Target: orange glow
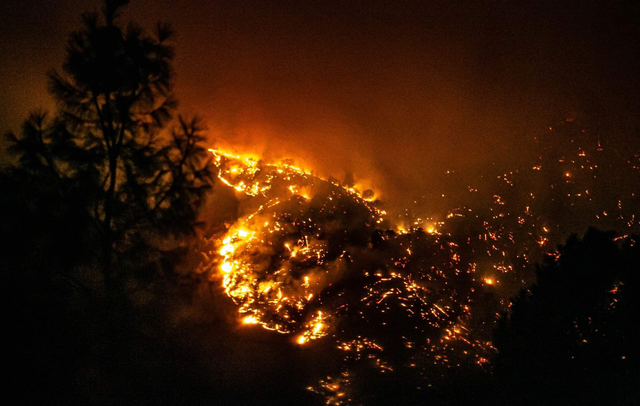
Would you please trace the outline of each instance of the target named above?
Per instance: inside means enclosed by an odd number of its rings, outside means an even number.
[[[265,244],[265,238],[283,230],[284,224],[276,219],[263,217],[262,211],[279,205],[281,195],[273,192],[274,183],[279,188],[284,187],[291,195],[308,200],[319,186],[329,185],[334,191],[332,196],[337,197],[341,194],[367,209],[375,222],[379,223],[384,212],[378,210],[368,199],[364,199],[357,189],[345,188],[336,183],[321,179],[287,163],[265,164],[251,157],[236,155],[215,150],[210,150],[214,156],[214,162],[218,169],[218,178],[227,185],[250,196],[261,196],[269,200],[254,213],[243,218],[218,241],[218,254],[222,257],[219,265],[226,294],[238,304],[240,313],[251,313],[242,320],[242,324],[260,324],[263,328],[285,333],[291,332],[296,324],[288,324],[291,316],[286,309],[296,309],[301,312],[324,286],[312,287],[310,283],[310,275],[304,275],[299,289],[283,285],[283,277],[279,277],[280,270],[266,280],[255,272],[252,255],[245,256],[254,246]],[[291,261],[313,261],[323,263],[324,246],[309,239],[314,236],[306,236],[300,240],[283,242],[282,247]],[[330,325],[331,315],[318,310],[304,322],[297,343],[302,344],[326,336]],[[266,319],[265,312],[258,310],[258,306],[265,306],[280,315],[279,322],[272,318]]]
[[[232,263],[226,262],[221,265],[221,270],[225,273],[229,273],[233,270],[233,266]]]
[[[252,316],[246,316],[242,321],[243,324],[258,324],[259,322],[259,321],[255,316],[251,315]]]

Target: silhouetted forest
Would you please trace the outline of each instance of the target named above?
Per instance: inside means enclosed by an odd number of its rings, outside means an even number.
[[[6,253],[3,257],[3,287],[7,290],[11,356],[10,397],[19,404],[136,403],[142,395],[145,403],[172,402],[175,392],[161,389],[169,386],[167,380],[179,379],[183,397],[198,380],[189,379],[182,350],[169,342],[162,331],[164,298],[182,290],[175,267],[185,261],[196,234],[198,212],[212,180],[199,119],[173,119],[176,103],[173,96],[172,47],[167,44],[172,34],[169,26],[159,24],[153,36],[134,24],[122,27],[117,20],[126,1],[106,1],[102,15],[84,13],[82,28],[71,35],[63,68],[49,73],[49,88],[59,107],[54,113],[34,112],[24,123],[19,134],[7,133],[14,164],[2,173],[2,224]]]
[[[227,316],[236,310],[197,269],[205,238],[224,225],[207,222],[202,210],[230,210],[213,205],[217,181],[201,119],[181,117],[172,91],[174,80],[171,26],[159,23],[152,34],[133,23],[125,24],[121,15],[128,0],[106,0],[102,14],[83,14],[81,28],[70,36],[64,65],[49,73],[49,89],[58,106],[55,112],[33,112],[17,133],[7,133],[12,163],[0,173],[0,225],[4,243],[0,263],[4,302],[7,404],[96,405],[170,405],[325,404],[305,387],[325,371],[322,349],[304,352],[288,345],[284,337],[264,331],[239,332]],[[493,339],[495,354],[484,369],[460,367],[433,381],[433,385],[414,390],[421,380],[407,369],[384,376],[364,371],[355,385],[369,404],[631,405],[640,403],[640,238],[591,229],[583,236],[574,235],[537,267],[537,282],[521,291],[497,323]],[[384,230],[379,230],[360,244],[365,247],[384,244]],[[386,355],[404,357],[401,349]]]

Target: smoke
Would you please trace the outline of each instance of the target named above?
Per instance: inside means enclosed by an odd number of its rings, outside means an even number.
[[[224,147],[254,153],[272,162],[294,155],[299,165],[316,170],[321,176],[342,179],[348,172],[380,193],[391,207],[399,211],[415,200],[446,187],[446,170],[454,170],[466,174],[491,164],[512,165],[520,161],[525,140],[551,124],[568,117],[582,117],[603,128],[615,128],[619,138],[631,139],[637,96],[632,95],[638,84],[633,67],[640,68],[632,40],[638,32],[626,10],[594,5],[547,4],[517,5],[506,2],[481,2],[456,6],[442,2],[400,2],[389,4],[327,2],[311,7],[291,3],[266,6],[250,2],[235,6],[224,3],[209,10],[188,13],[200,30],[195,41],[188,33],[183,43],[185,55],[184,96],[189,106],[207,116],[213,137]],[[208,53],[197,52],[202,42],[208,43]],[[597,34],[600,26],[607,35]]]
[[[519,162],[522,143],[530,136],[565,117],[584,118],[617,142],[636,143],[639,82],[637,7],[634,2],[619,2],[613,7],[595,2],[537,2],[528,4],[488,1],[459,4],[441,1],[350,2],[324,1],[312,5],[294,2],[229,1],[203,2],[196,0],[181,2],[139,0],[132,2],[124,16],[151,28],[157,19],[171,22],[176,28],[176,89],[183,113],[203,115],[208,122],[212,143],[275,161],[295,154],[298,164],[316,170],[321,176],[342,179],[348,172],[377,192],[397,211],[446,185],[448,169],[468,173],[493,163],[510,164]],[[0,131],[13,127],[34,107],[51,105],[44,96],[45,72],[61,64],[66,35],[80,24],[77,10],[99,9],[99,1],[63,0],[53,8],[4,2],[1,51],[4,56],[0,86],[8,90],[0,110]]]

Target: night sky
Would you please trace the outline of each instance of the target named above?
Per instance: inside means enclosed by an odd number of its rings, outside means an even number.
[[[311,2],[289,1],[188,1],[133,1],[123,18],[149,26],[158,19],[172,23],[176,31],[176,90],[182,113],[204,115],[212,142],[270,158],[292,158],[310,169],[342,179],[349,172],[399,207],[443,186],[440,174],[449,169],[472,170],[478,165],[517,162],[523,140],[566,118],[579,118],[590,128],[606,129],[606,137],[618,144],[638,142],[627,135],[638,129],[640,49],[639,7],[636,2],[553,1],[543,2],[484,1],[464,2],[436,1],[333,1]],[[0,6],[0,130],[15,129],[32,108],[51,108],[52,102],[46,91],[46,72],[61,65],[68,33],[79,27],[81,11],[98,10],[99,1],[4,1]]]

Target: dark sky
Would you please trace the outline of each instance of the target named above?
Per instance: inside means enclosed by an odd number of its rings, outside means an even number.
[[[388,201],[405,202],[439,186],[439,174],[451,168],[475,172],[480,165],[517,159],[524,139],[562,119],[573,116],[598,129],[613,142],[634,142],[638,137],[640,50],[640,12],[636,1],[367,1],[199,1],[133,0],[122,20],[136,20],[149,27],[156,19],[171,22],[176,30],[176,90],[183,113],[204,115],[212,138],[245,151],[260,153],[270,158],[292,157],[323,174],[342,177],[347,171],[372,182]],[[46,93],[46,72],[62,63],[67,34],[79,26],[81,12],[99,8],[100,1],[60,0],[5,0],[0,3],[0,130],[15,129],[28,112],[35,107],[51,108],[51,101]]]

